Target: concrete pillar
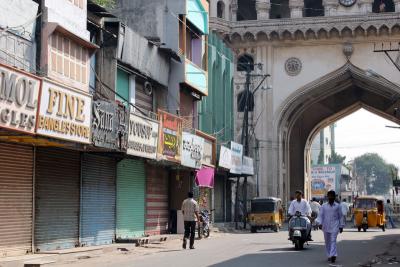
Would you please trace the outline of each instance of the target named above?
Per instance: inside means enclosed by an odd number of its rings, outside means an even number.
[[[374,1],[372,0],[360,0],[358,3],[358,4],[360,8],[361,13],[364,14],[372,13],[372,6]]]
[[[292,18],[299,18],[303,17],[303,15],[304,1],[300,0],[289,0],[290,16]]]
[[[218,0],[210,0],[209,13],[210,17],[217,17],[217,4]]]
[[[257,20],[267,20],[269,19],[269,15],[271,6],[270,4],[270,0],[257,0],[256,4],[257,16]]]
[[[395,12],[400,12],[400,0],[395,0],[394,2],[395,8]]]
[[[232,17],[232,21],[237,21],[237,15],[238,5],[237,0],[233,0],[231,7]]]
[[[325,12],[325,16],[336,16],[338,12],[338,8],[339,4],[337,0],[323,0],[323,4]]]

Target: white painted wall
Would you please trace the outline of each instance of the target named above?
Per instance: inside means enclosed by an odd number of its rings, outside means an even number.
[[[86,0],[84,4],[84,9],[79,8],[72,3],[67,0],[45,0],[44,5],[46,8],[46,13],[45,22],[53,22],[58,24],[74,34],[87,41],[90,41],[90,33],[86,30],[87,21],[87,17]]]

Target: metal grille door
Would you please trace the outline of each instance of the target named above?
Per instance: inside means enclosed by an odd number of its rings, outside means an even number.
[[[88,154],[84,154],[82,162],[82,191],[81,214],[81,244],[85,246],[109,244],[113,242],[115,238],[115,207],[116,201],[115,197],[116,191],[116,159]]]
[[[12,256],[24,254],[31,251],[32,239],[32,215],[33,205],[32,201],[33,183],[33,148],[28,146],[23,146],[10,144],[0,143],[0,257],[5,256]]]

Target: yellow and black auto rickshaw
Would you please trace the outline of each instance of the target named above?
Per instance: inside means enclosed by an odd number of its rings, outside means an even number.
[[[382,197],[370,196],[361,196],[356,199],[354,205],[354,223],[360,233],[361,229],[366,232],[368,228],[373,228],[377,227],[385,231],[385,225],[384,200]]]
[[[248,216],[249,222],[251,228],[251,232],[255,234],[258,230],[265,229],[270,229],[276,232],[278,232],[282,226],[283,218],[283,214],[282,203],[281,199],[277,198],[270,197],[268,198],[255,198],[251,200],[251,211]]]

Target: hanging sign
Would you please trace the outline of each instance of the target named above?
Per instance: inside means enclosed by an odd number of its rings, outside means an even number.
[[[233,142],[231,142],[231,167],[230,172],[234,174],[242,174],[242,165],[243,149],[243,145]]]
[[[221,167],[229,170],[232,168],[231,151],[230,149],[223,146],[221,146],[220,152],[219,163],[219,167]]]
[[[204,138],[185,132],[183,132],[182,135],[182,152],[181,163],[183,166],[192,167],[190,168],[200,169],[202,165],[201,162],[203,157],[204,143],[205,143]]]
[[[242,173],[242,174],[249,175],[254,175],[254,166],[253,159],[249,157],[243,156]]]
[[[37,112],[40,87],[41,80],[34,76],[12,68],[10,68],[0,65],[0,127],[6,128],[28,133],[33,134],[35,130]]]
[[[92,98],[83,92],[69,88],[60,84],[52,82],[48,80],[43,80],[40,102],[39,115],[37,126],[37,133],[46,136],[72,141],[89,144],[91,135],[91,112]]]
[[[119,106],[115,103],[110,102],[102,100],[93,101],[92,110],[92,142],[95,146],[100,147],[108,148],[109,149],[125,151],[127,142],[127,130],[128,126],[127,117],[128,112],[123,106]]]
[[[127,154],[146,158],[155,159],[157,158],[157,149],[159,129],[159,123],[148,118],[132,113],[131,112],[129,120],[129,126],[128,145]]]
[[[181,162],[181,149],[182,127],[182,119],[178,117],[163,111],[159,110],[160,128],[158,152],[161,159],[164,159],[176,162]]]

